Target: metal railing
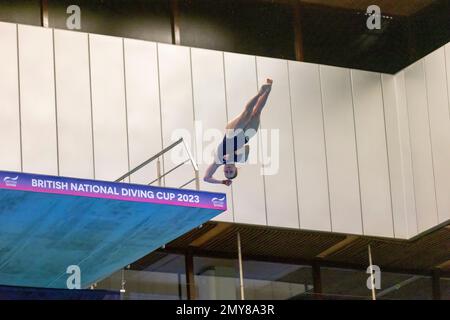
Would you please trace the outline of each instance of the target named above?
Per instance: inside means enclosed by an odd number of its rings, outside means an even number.
[[[183,138],[181,138],[175,142],[162,150],[136,167],[120,177],[115,182],[120,182],[128,178],[151,163],[156,160],[157,162],[157,178],[148,183],[149,186],[157,182],[158,186],[162,186],[162,179],[179,168],[190,162],[193,168],[194,172],[194,178],[193,178],[179,187],[180,189],[194,182],[195,182],[195,189],[198,190],[200,189],[199,175],[199,169],[197,164],[194,160],[191,152],[190,151]],[[179,145],[179,144],[183,144],[185,150],[188,155],[188,159],[178,164],[166,172],[162,172],[161,167],[161,161],[160,159],[163,155]]]

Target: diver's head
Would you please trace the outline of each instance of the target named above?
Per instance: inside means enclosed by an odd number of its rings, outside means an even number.
[[[238,174],[238,170],[235,164],[225,164],[223,170],[224,170],[224,174],[227,179],[231,180],[235,178]]]

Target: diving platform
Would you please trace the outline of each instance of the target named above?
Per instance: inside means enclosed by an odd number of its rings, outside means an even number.
[[[67,281],[71,274],[67,272],[70,266],[79,266],[81,287],[86,288],[132,263],[169,242],[215,217],[228,208],[225,194],[183,189],[168,188],[156,186],[72,178],[4,171],[0,171],[0,285],[28,287],[53,288],[67,288]]]

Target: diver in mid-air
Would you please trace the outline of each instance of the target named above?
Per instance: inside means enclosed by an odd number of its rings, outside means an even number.
[[[247,104],[241,114],[227,124],[225,136],[219,145],[216,152],[214,161],[207,169],[203,180],[209,183],[231,185],[232,181],[238,174],[238,170],[235,163],[243,163],[247,161],[250,149],[248,143],[251,138],[257,133],[260,123],[260,116],[270,94],[272,88],[273,80],[267,79],[265,85],[264,83],[256,96],[251,99]],[[219,180],[213,177],[218,168],[223,165],[223,169],[226,180]]]

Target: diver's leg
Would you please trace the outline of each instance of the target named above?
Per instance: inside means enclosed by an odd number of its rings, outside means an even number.
[[[271,87],[269,87],[258,100],[253,109],[252,114],[252,118],[257,117],[259,118],[263,109],[265,106],[267,102],[269,95],[270,95]]]
[[[241,127],[249,120],[253,112],[254,108],[258,101],[260,96],[261,96],[259,92],[258,94],[251,99],[246,105],[243,111],[236,117],[227,124],[226,129],[233,129]]]
[[[246,105],[243,111],[237,117],[232,120],[227,124],[226,129],[230,129],[243,128],[245,127],[247,122],[251,119],[256,110],[263,108],[259,106],[261,103],[265,104],[267,100],[268,93],[270,93],[272,80],[268,79],[266,84],[261,87],[257,95],[254,96]]]

